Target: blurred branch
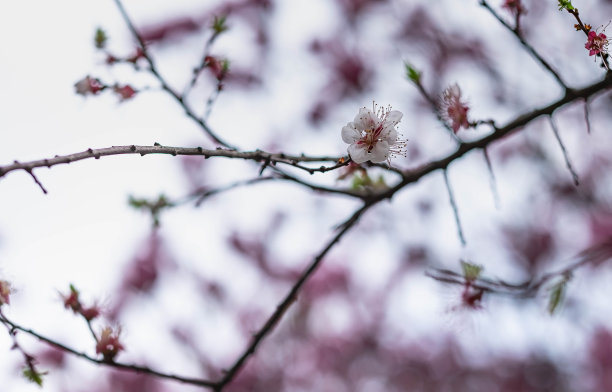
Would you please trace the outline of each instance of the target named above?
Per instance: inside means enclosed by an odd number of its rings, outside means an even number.
[[[568,87],[565,83],[560,76],[544,58],[530,45],[526,42],[519,32],[518,27],[514,29],[503,20],[489,5],[486,0],[480,0],[480,4],[484,7],[505,27],[514,34],[524,48],[556,79],[560,86],[561,86],[567,91]]]
[[[7,319],[5,315],[0,312],[0,321],[10,327],[14,331],[21,331],[38,339],[56,348],[96,364],[108,366],[116,369],[140,373],[181,382],[187,384],[211,388],[215,387],[216,383],[208,380],[184,377],[160,372],[147,367],[129,364],[118,363],[92,357],[85,353],[76,350],[72,348],[40,334],[30,329],[21,326]]]
[[[338,226],[340,228],[338,232],[324,247],[317,255],[312,262],[301,274],[288,293],[281,302],[277,305],[276,309],[260,329],[254,334],[251,342],[229,370],[226,371],[225,375],[217,384],[214,390],[219,392],[236,377],[237,373],[241,370],[248,358],[254,354],[257,348],[262,341],[273,329],[291,306],[297,299],[298,293],[307,281],[317,269],[325,256],[356,223],[363,212],[374,204],[366,203],[366,205],[360,209],[344,222]]]
[[[232,149],[236,149],[236,148],[222,139],[217,135],[213,131],[204,120],[198,117],[189,107],[185,101],[185,96],[178,93],[172,89],[163,76],[159,72],[152,58],[148,52],[145,42],[142,37],[138,32],[134,24],[125,9],[121,1],[122,0],[114,0],[125,22],[132,33],[142,51],[143,56],[149,65],[149,69],[153,76],[160,82],[162,89],[169,93],[174,99],[184,110],[186,115],[197,123],[209,137],[213,139],[217,143],[225,147]]]
[[[518,131],[523,127],[538,117],[546,115],[551,115],[554,111],[567,104],[579,99],[586,99],[603,91],[612,87],[612,77],[607,77],[601,81],[590,85],[581,89],[568,89],[563,97],[550,105],[519,115],[505,126],[498,128],[490,134],[477,140],[470,142],[465,142],[458,146],[454,152],[443,158],[429,162],[415,169],[409,169],[404,172],[405,176],[401,182],[388,190],[377,195],[377,199],[391,198],[398,191],[407,185],[416,182],[425,176],[434,171],[447,168],[451,163],[473,150],[485,148],[494,142],[499,140],[508,135]]]
[[[557,127],[551,115],[549,118],[552,130],[557,141],[561,149],[566,165],[566,166],[570,173],[576,186],[579,186],[579,177],[574,168],[572,164],[565,146],[561,138]]]
[[[462,245],[465,246],[466,242],[462,227],[461,221],[459,215],[458,207],[454,195],[454,193],[450,184],[448,177],[447,168],[443,172],[446,187],[448,192],[449,200],[454,216],[457,228],[458,237]]]
[[[476,279],[469,279],[460,273],[445,269],[434,269],[425,273],[429,277],[441,282],[460,285],[464,286],[469,281],[472,287],[487,292],[522,297],[529,297],[533,296],[546,284],[552,280],[560,277],[568,281],[576,270],[587,265],[598,265],[612,259],[612,238],[609,239],[587,249],[576,256],[577,261],[560,270],[548,272],[535,279],[531,279],[521,283],[510,283],[500,279],[498,280],[480,277]]]

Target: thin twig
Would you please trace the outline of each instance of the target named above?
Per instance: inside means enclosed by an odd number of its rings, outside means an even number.
[[[480,0],[480,4],[484,7],[505,27],[518,39],[523,47],[553,76],[562,87],[566,90],[569,88],[560,76],[553,68],[532,46],[526,42],[517,29],[514,29],[503,20],[489,5],[486,0]]]
[[[309,266],[305,269],[284,298],[277,306],[276,309],[260,329],[254,334],[251,342],[244,351],[231,368],[227,370],[224,377],[218,384],[215,390],[220,392],[226,384],[231,382],[244,365],[248,358],[253,355],[255,351],[266,335],[268,335],[288,310],[292,303],[296,301],[299,291],[310,277],[316,270],[325,256],[340,240],[358,220],[359,217],[365,209],[361,208],[358,215],[354,214],[338,227],[342,227],[330,242],[329,241],[317,255]],[[367,205],[366,209],[372,205]]]
[[[588,98],[584,98],[584,116],[586,124],[587,132],[589,134],[591,134],[591,125],[589,115],[589,109],[588,104],[589,106]]]
[[[276,179],[276,176],[259,176],[254,178],[246,180],[240,181],[235,182],[226,186],[207,190],[198,191],[187,197],[185,201],[189,201],[196,198],[195,206],[198,207],[203,203],[205,199],[218,194],[224,192],[243,186],[251,185],[256,183],[265,182]],[[184,201],[178,201],[174,203],[175,205],[184,203]]]
[[[497,209],[499,209],[501,204],[499,194],[497,187],[496,177],[495,176],[487,148],[483,148],[483,154],[489,174],[490,186],[494,201],[494,204]]]
[[[152,58],[148,52],[145,42],[139,33],[120,0],[115,0],[115,3],[119,10],[119,11],[132,34],[137,41],[142,51],[143,55],[149,66],[150,71],[156,79],[160,82],[162,89],[169,93],[184,110],[186,115],[200,125],[204,132],[217,143],[225,147],[232,149],[237,149],[236,147],[228,143],[219,137],[208,125],[205,121],[197,116],[188,106],[183,96],[179,94],[171,88],[163,76],[159,72]]]
[[[47,194],[48,192],[46,189],[38,179],[31,169],[27,170],[26,171],[28,172],[35,182],[40,188],[44,194]],[[15,161],[16,164],[19,164],[17,163],[19,162]]]
[[[215,382],[203,379],[191,378],[160,372],[147,367],[137,365],[114,362],[110,362],[106,360],[92,357],[85,353],[81,352],[61,343],[15,323],[10,320],[4,315],[0,313],[0,321],[11,326],[12,329],[21,331],[34,337],[58,349],[97,364],[111,367],[116,369],[141,373],[165,379],[168,379],[188,384],[204,387],[214,388],[216,386]]]
[[[561,269],[543,274],[538,278],[533,278],[521,283],[510,283],[500,279],[492,279],[481,277],[471,281],[473,287],[490,293],[514,296],[523,298],[535,296],[542,287],[555,278],[571,276],[574,271],[587,265],[598,265],[612,259],[612,237],[579,253],[576,257],[576,261]],[[445,269],[433,269],[424,273],[430,277],[441,282],[461,285],[465,285],[466,279],[463,274],[453,271]]]
[[[579,187],[579,179],[578,175],[574,169],[571,162],[567,151],[560,137],[558,130],[554,121],[551,114],[549,117],[551,127],[561,149],[566,165],[572,176],[575,185]]]
[[[440,113],[439,106],[438,102],[431,96],[429,94],[425,89],[420,80],[418,80],[413,82],[424,99],[429,103],[432,110],[438,120],[445,128],[449,133],[453,140],[460,144],[462,142],[456,134],[451,128],[448,124],[443,118]]]
[[[450,204],[453,211],[454,216],[457,228],[458,236],[463,247],[466,243],[461,223],[459,216],[458,208],[448,177],[447,170],[446,168],[443,172],[446,187],[448,192]]]

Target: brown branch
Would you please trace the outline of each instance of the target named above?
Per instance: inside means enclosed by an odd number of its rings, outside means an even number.
[[[533,278],[521,283],[510,283],[500,279],[479,278],[474,280],[469,280],[470,283],[474,288],[491,293],[520,297],[524,298],[534,296],[546,284],[552,280],[560,277],[564,278],[571,277],[574,271],[587,265],[598,265],[612,259],[612,237],[579,253],[575,258],[578,260],[561,269],[543,274],[537,279]],[[461,274],[447,269],[434,269],[430,271],[426,271],[425,275],[441,282],[460,285],[464,285],[468,282],[468,279]]]
[[[512,120],[506,125],[497,129],[490,134],[475,141],[462,143],[454,152],[440,159],[432,161],[414,169],[409,169],[404,172],[405,176],[403,180],[395,186],[378,194],[375,199],[381,199],[390,198],[397,192],[409,184],[414,183],[434,171],[447,168],[451,163],[473,150],[485,148],[494,142],[517,131],[538,117],[546,115],[551,115],[554,111],[567,104],[579,99],[586,99],[612,87],[612,77],[607,76],[604,80],[590,85],[581,89],[569,89],[563,97],[550,105],[522,114]]]
[[[457,232],[462,246],[466,246],[466,242],[462,227],[461,221],[459,217],[459,213],[457,204],[448,177],[447,168],[443,172],[446,187],[448,192],[449,200],[454,216],[457,228]]]
[[[566,91],[568,87],[560,76],[552,67],[532,46],[528,44],[520,34],[517,25],[517,29],[514,29],[503,20],[489,5],[486,0],[480,0],[480,5],[484,7],[505,27],[519,40],[521,44],[525,49],[528,52],[550,73]]]
[[[256,349],[265,337],[270,333],[287,311],[293,302],[297,300],[298,293],[309,278],[316,270],[325,256],[340,240],[358,220],[362,213],[373,204],[366,204],[343,223],[339,225],[340,229],[336,235],[325,246],[314,259],[310,265],[305,269],[284,298],[277,306],[276,309],[260,329],[254,334],[251,342],[240,357],[236,361],[232,367],[226,371],[225,375],[217,384],[214,390],[219,392],[236,377],[237,373],[241,370],[248,358],[254,354]]]
[[[236,149],[236,147],[228,143],[215,134],[215,133],[204,120],[198,117],[189,107],[185,101],[185,97],[176,92],[167,82],[158,70],[152,58],[148,52],[146,44],[142,37],[138,32],[134,24],[129,16],[120,0],[115,0],[115,3],[129,29],[138,43],[143,55],[149,66],[149,69],[152,75],[160,82],[162,89],[169,93],[174,99],[184,110],[186,115],[198,124],[209,137],[222,146],[232,149]]]
[[[204,158],[213,157],[221,157],[260,161],[268,160],[274,163],[280,163],[292,166],[310,173],[319,172],[325,172],[339,168],[348,164],[346,157],[342,163],[338,163],[342,157],[319,156],[319,157],[300,155],[289,155],[281,153],[271,153],[258,150],[248,152],[244,152],[228,149],[204,149],[200,147],[180,147],[162,146],[156,143],[152,146],[140,146],[134,145],[118,146],[96,149],[89,149],[82,152],[27,162],[15,162],[9,165],[0,166],[0,178],[13,170],[25,170],[31,174],[32,169],[40,167],[50,167],[61,164],[66,164],[85,159],[93,158],[98,159],[103,156],[134,154],[138,154],[142,156],[150,154],[187,155],[203,156]],[[322,166],[318,168],[311,168],[298,164],[302,162],[334,162],[334,166]]]
[[[501,204],[496,178],[494,173],[493,168],[488,152],[487,148],[483,148],[483,154],[489,175],[490,188],[493,196],[495,206],[498,210]]]
[[[567,167],[573,179],[575,185],[579,187],[579,177],[574,168],[570,160],[568,153],[564,144],[561,138],[557,127],[551,115],[549,118],[552,130],[557,141],[560,147]]]
[[[110,362],[106,360],[92,357],[85,353],[81,352],[38,333],[32,330],[19,325],[7,319],[4,314],[0,314],[0,321],[8,325],[14,330],[18,330],[30,335],[58,349],[97,364],[111,367],[116,369],[141,373],[165,379],[169,379],[183,383],[198,386],[212,388],[216,386],[215,382],[203,379],[191,378],[160,372],[147,367],[130,364],[126,364],[117,362]]]

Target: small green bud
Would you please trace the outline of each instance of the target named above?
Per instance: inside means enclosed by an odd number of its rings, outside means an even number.
[[[571,3],[571,0],[558,0],[559,10],[561,10],[565,9],[569,11],[573,10],[575,9]]]
[[[405,65],[406,75],[408,79],[417,84],[420,83],[420,80],[422,73],[418,71],[411,65],[407,63],[405,63]]]
[[[48,373],[44,372],[40,372],[36,370],[33,366],[29,366],[23,369],[23,374],[26,379],[36,384],[41,387],[43,382],[42,376]]]
[[[219,17],[215,16],[213,20],[212,26],[211,26],[215,34],[219,34],[227,30],[228,30],[228,26],[226,24],[226,16],[223,16]]]
[[[103,49],[105,46],[108,38],[105,32],[102,28],[98,27],[96,30],[94,38],[95,47],[99,49]]]
[[[462,260],[461,264],[463,275],[467,281],[473,281],[479,278],[483,268],[482,266],[467,262],[466,262]]]
[[[548,310],[549,314],[553,315],[557,310],[562,302],[565,296],[565,292],[566,286],[567,281],[563,280],[555,285],[552,289],[549,299],[548,306]]]

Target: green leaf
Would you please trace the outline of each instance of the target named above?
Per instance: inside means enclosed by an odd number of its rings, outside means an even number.
[[[575,9],[571,3],[571,0],[558,0],[559,10],[561,10],[565,9],[569,11],[573,10]]]
[[[464,278],[469,281],[473,281],[479,278],[483,268],[482,266],[461,260],[461,265],[463,273]]]
[[[557,311],[565,296],[567,280],[565,279],[553,286],[549,299],[548,308],[549,313],[552,315]]]
[[[103,49],[105,46],[108,38],[105,32],[102,28],[98,27],[96,30],[94,38],[95,47],[99,49]]]
[[[215,34],[219,34],[227,30],[228,30],[228,26],[226,24],[226,16],[223,16],[219,17],[215,16],[213,20],[212,27],[212,28],[215,33]]]
[[[73,293],[77,296],[79,295],[79,291],[76,288],[71,282],[69,286],[71,293]]]
[[[419,84],[422,73],[418,71],[411,65],[407,63],[405,63],[405,65],[406,75],[408,79],[417,84]]]
[[[43,381],[42,376],[46,374],[46,372],[42,373],[37,371],[33,366],[29,366],[25,368],[24,367],[23,373],[24,377],[28,380],[32,382],[37,384],[38,386],[42,387]]]

